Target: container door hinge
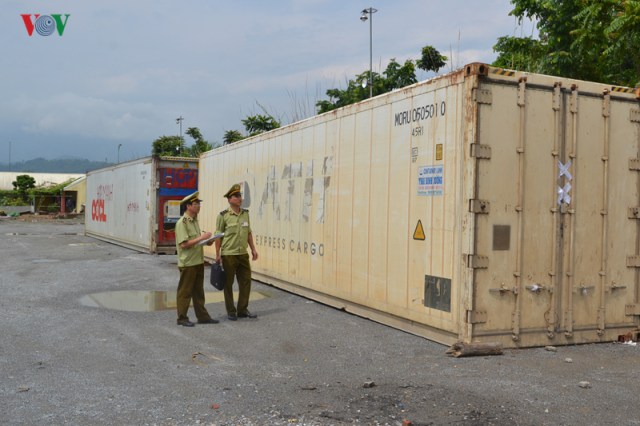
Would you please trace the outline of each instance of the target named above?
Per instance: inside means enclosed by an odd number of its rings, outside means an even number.
[[[610,109],[611,105],[610,100],[610,94],[608,90],[605,90],[604,93],[603,97],[602,110],[602,116],[605,117],[610,117]]]
[[[490,202],[486,200],[472,199],[470,201],[470,206],[469,211],[476,214],[488,214],[490,210]]]
[[[492,103],[492,93],[490,90],[486,89],[475,89],[473,95],[473,100],[479,104],[484,104],[491,105]]]
[[[629,169],[633,171],[640,171],[640,159],[636,158],[632,158],[630,159],[629,160]]]
[[[475,269],[487,269],[489,266],[489,259],[487,256],[475,255],[468,255],[468,267]]]
[[[522,77],[519,82],[518,89],[518,94],[517,105],[523,108],[526,104],[526,95],[525,97],[526,89],[526,83],[527,79],[526,77]]]
[[[625,315],[628,316],[640,316],[640,304],[629,304],[625,305]]]
[[[471,324],[484,323],[487,321],[487,315],[486,311],[467,310],[467,323]]]
[[[490,159],[491,157],[491,146],[487,145],[483,145],[475,143],[474,143],[472,144],[471,145],[471,157],[477,158],[480,159]]]
[[[630,121],[640,123],[640,109],[633,109],[631,110],[630,111]]]
[[[627,267],[632,268],[640,268],[640,256],[636,255],[632,256],[628,256],[626,261]]]

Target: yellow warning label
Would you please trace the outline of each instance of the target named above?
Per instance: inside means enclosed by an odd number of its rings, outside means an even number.
[[[425,240],[425,235],[421,220],[418,220],[416,227],[413,234],[413,239],[416,240]]]

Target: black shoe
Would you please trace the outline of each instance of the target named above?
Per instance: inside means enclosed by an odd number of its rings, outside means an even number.
[[[198,324],[215,324],[219,323],[219,321],[215,319],[210,318],[206,320],[198,320]]]
[[[181,321],[177,323],[178,325],[188,327],[194,327],[195,325],[194,323],[189,321],[190,320],[185,320],[187,321]]]
[[[235,314],[229,314],[228,317],[228,319],[232,321],[236,321],[238,318],[239,317]]]
[[[257,315],[252,313],[248,311],[247,311],[244,313],[236,315],[240,318],[257,318]]]

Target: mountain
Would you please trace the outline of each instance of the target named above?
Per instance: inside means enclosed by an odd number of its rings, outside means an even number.
[[[0,163],[0,171],[8,171],[40,173],[85,173],[88,171],[103,168],[112,165],[111,163],[75,158],[62,158],[50,160],[42,158],[36,158],[36,159],[13,163],[9,167],[9,163]]]

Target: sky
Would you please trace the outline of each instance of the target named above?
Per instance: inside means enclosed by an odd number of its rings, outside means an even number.
[[[451,59],[440,75],[471,62],[492,62],[496,56],[492,48],[499,36],[532,34],[532,23],[519,24],[509,13],[513,5],[507,0],[470,1],[466,0],[239,0],[54,0],[26,1],[2,0],[0,7],[0,95],[0,163],[17,162],[38,158],[83,158],[96,161],[126,161],[150,155],[153,141],[162,136],[180,135],[179,116],[183,133],[190,127],[198,127],[206,140],[213,144],[221,142],[225,130],[243,130],[241,120],[248,115],[263,114],[263,108],[286,125],[314,114],[316,101],[326,99],[326,89],[346,87],[346,81],[369,68],[370,24],[372,29],[373,71],[382,72],[392,57],[402,64],[407,59],[419,59],[422,46],[431,45]],[[34,28],[30,37],[27,28],[36,21],[35,15],[59,15],[61,24],[47,25],[46,19],[37,22],[41,32],[55,30],[45,37]],[[359,20],[363,8],[376,8],[372,23]],[[434,76],[418,70],[419,81]],[[185,135],[187,146],[194,141]]]

